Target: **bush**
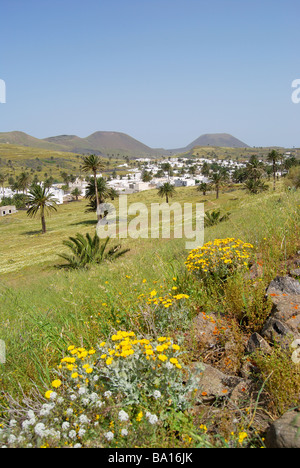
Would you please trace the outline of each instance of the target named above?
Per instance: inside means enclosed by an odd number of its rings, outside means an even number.
[[[300,167],[298,166],[294,167],[292,167],[289,171],[287,176],[285,177],[284,182],[286,187],[289,188],[293,188],[297,189],[300,188]]]
[[[191,251],[185,263],[188,270],[196,274],[203,279],[210,277],[217,279],[225,279],[238,269],[248,269],[249,261],[253,247],[254,246],[239,239],[229,238],[225,239],[216,239],[212,242],[209,242],[198,248]]]
[[[71,237],[67,240],[63,241],[63,244],[71,249],[72,255],[64,254],[60,254],[58,255],[69,263],[60,266],[60,268],[76,269],[81,268],[86,268],[91,264],[98,264],[106,260],[113,260],[126,253],[129,249],[121,250],[121,246],[117,245],[106,251],[109,240],[109,237],[101,244],[96,232],[93,238],[87,233],[85,237],[79,233],[75,237]]]
[[[100,447],[113,446],[125,446],[130,447],[138,445],[150,446],[164,436],[170,444],[170,428],[179,428],[182,432],[189,424],[189,418],[183,412],[191,403],[191,396],[196,384],[195,377],[191,378],[180,362],[181,348],[168,337],[160,337],[156,340],[137,337],[134,332],[119,331],[95,349],[86,349],[82,347],[69,346],[67,355],[63,357],[56,371],[56,378],[52,382],[52,388],[46,391],[44,403],[30,403],[30,409],[17,410],[17,420],[14,416],[0,431],[0,443],[7,447],[55,447],[59,446],[78,447],[95,445]]]

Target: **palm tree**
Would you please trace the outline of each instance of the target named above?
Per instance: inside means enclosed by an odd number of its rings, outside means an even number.
[[[94,177],[95,193],[96,204],[97,210],[97,216],[99,222],[101,220],[101,216],[99,208],[100,203],[97,184],[97,172],[98,172],[104,168],[104,164],[100,157],[95,155],[90,155],[83,158],[83,163],[82,168],[83,172],[90,173],[92,173]]]
[[[30,176],[28,173],[22,172],[19,176],[17,180],[17,185],[18,183],[19,190],[22,190],[24,194],[28,192],[27,191],[30,185]]]
[[[272,150],[267,156],[267,161],[271,163],[272,163],[273,173],[273,190],[277,189],[276,188],[276,178],[277,164],[279,161],[281,157],[281,155],[276,150]]]
[[[208,177],[210,173],[210,165],[206,162],[204,162],[202,167],[201,170],[201,174],[206,177]]]
[[[88,212],[95,211],[96,209],[100,217],[99,219],[102,219],[102,216],[100,208],[100,204],[103,204],[107,198],[113,199],[117,196],[117,192],[113,189],[109,187],[106,181],[103,177],[98,177],[95,185],[93,180],[90,181],[87,188],[85,196],[87,198],[91,201],[88,206]],[[97,187],[98,198],[99,204],[97,209],[97,203],[95,189]]]
[[[6,181],[7,177],[7,175],[5,174],[0,174],[0,184],[2,188],[2,191],[4,197],[4,182]]]
[[[218,200],[219,196],[219,191],[222,184],[226,179],[227,178],[227,174],[226,173],[222,171],[217,171],[219,172],[214,172],[211,177],[212,181],[212,186],[213,184],[216,190],[216,197]]]
[[[81,194],[81,190],[77,187],[70,193],[75,197],[76,201],[78,201],[78,199]]]
[[[207,191],[209,190],[209,184],[204,182],[201,182],[197,187],[197,191],[198,191],[202,192],[203,196],[205,196]]]
[[[44,185],[45,187],[49,189],[50,188],[51,188],[54,182],[54,180],[52,176],[51,176],[45,180]],[[37,180],[34,180],[36,181],[32,182],[36,184],[37,182]]]
[[[264,164],[260,161],[256,155],[252,155],[250,158],[249,162],[247,163],[245,172],[247,179],[258,180],[261,178],[265,170],[264,168]]]
[[[79,268],[86,268],[90,263],[98,264],[106,260],[113,260],[126,253],[130,249],[125,249],[121,250],[121,246],[117,245],[113,247],[108,251],[105,251],[109,241],[109,236],[101,245],[97,232],[92,238],[88,232],[85,236],[79,233],[74,237],[69,237],[69,240],[63,241],[63,244],[69,248],[72,252],[70,255],[66,254],[60,254],[58,255],[69,263],[60,266],[60,268],[70,268],[74,269]]]
[[[49,193],[48,189],[39,185],[34,185],[29,192],[28,200],[28,204],[31,205],[27,211],[27,215],[30,217],[35,217],[40,212],[42,227],[42,234],[46,233],[46,224],[45,219],[46,213],[50,213],[52,211],[57,211],[56,204],[57,206],[57,200],[55,199],[53,194]]]
[[[175,193],[175,189],[173,185],[168,182],[166,183],[165,183],[160,187],[158,191],[158,195],[162,197],[166,196],[166,203],[170,202],[169,201],[169,197],[173,197]]]
[[[259,180],[249,179],[244,183],[245,190],[246,189],[249,193],[253,194],[257,194],[262,192],[268,190],[269,186],[262,181],[264,180],[257,179]]]
[[[214,210],[210,212],[206,212],[204,220],[205,226],[213,226],[218,224],[229,219],[230,213],[225,214],[222,216],[220,210]]]

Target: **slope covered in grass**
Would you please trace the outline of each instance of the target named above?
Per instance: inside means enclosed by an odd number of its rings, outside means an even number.
[[[1,267],[0,303],[1,339],[6,342],[7,356],[6,364],[1,366],[1,378],[2,390],[17,399],[23,391],[28,396],[35,387],[41,392],[50,387],[53,380],[55,367],[70,345],[91,349],[107,339],[118,330],[131,331],[137,335],[151,337],[168,336],[175,340],[181,340],[184,351],[183,362],[187,364],[191,359],[195,359],[194,350],[185,343],[185,338],[193,319],[200,309],[207,312],[212,311],[227,315],[235,320],[237,333],[240,337],[246,331],[239,328],[238,320],[239,294],[243,293],[243,301],[249,304],[248,333],[255,329],[255,323],[264,319],[265,310],[261,310],[256,306],[261,303],[265,287],[276,274],[286,272],[288,260],[299,248],[299,216],[300,192],[270,191],[262,195],[250,196],[238,191],[223,193],[218,201],[213,194],[205,197],[205,209],[220,208],[231,213],[229,220],[205,229],[205,242],[220,238],[236,238],[252,244],[254,248],[254,260],[262,264],[263,272],[257,293],[253,296],[253,288],[237,280],[227,288],[225,298],[221,297],[217,284],[206,290],[187,270],[184,263],[188,255],[184,239],[157,240],[153,239],[129,239],[122,241],[122,246],[131,248],[130,252],[113,263],[107,263],[84,270],[65,272],[54,268],[58,252],[63,251],[61,240],[76,232],[94,232],[94,214],[84,214],[84,203],[78,203],[62,206],[58,212],[48,220],[49,232],[44,237],[39,232],[39,221],[29,221],[24,213],[0,220],[1,246]],[[203,201],[194,188],[179,189],[173,201]],[[149,206],[153,202],[161,202],[155,190],[131,196],[131,201],[141,201]],[[197,443],[197,436],[190,443]],[[256,303],[253,307],[253,297]]]

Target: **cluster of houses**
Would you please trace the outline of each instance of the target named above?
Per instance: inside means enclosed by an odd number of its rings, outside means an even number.
[[[183,187],[194,186],[198,183],[203,182],[208,182],[207,178],[201,174],[201,168],[205,162],[210,163],[217,162],[211,159],[193,159],[193,164],[197,170],[193,176],[189,173],[183,174],[182,168],[188,169],[185,160],[178,158],[171,158],[158,162],[148,158],[141,158],[136,160],[136,167],[132,168],[127,164],[122,164],[119,167],[125,175],[108,178],[107,182],[110,187],[115,189],[119,194],[129,194],[157,188],[168,182],[176,187]],[[53,184],[49,190],[56,199],[58,204],[66,203],[73,200],[72,192],[76,189],[80,192],[80,197],[84,197],[89,183],[78,177],[74,182],[69,184],[68,190],[65,190],[64,184]],[[0,203],[3,198],[11,198],[17,193],[10,188],[0,189]],[[16,212],[16,206],[5,206],[0,208],[0,216],[5,216]],[[227,160],[222,161],[218,161],[218,163],[234,170],[238,166],[243,166],[243,164]],[[145,171],[152,174],[151,180],[145,182],[144,177]],[[172,171],[162,171],[162,167],[167,164]],[[103,174],[98,174],[99,178]],[[159,177],[155,175],[159,173]]]
[[[167,182],[177,187],[195,186],[197,183],[209,180],[200,173],[201,166],[204,161],[213,162],[210,160],[195,160],[195,164],[199,163],[199,170],[195,176],[192,176],[188,174],[179,176],[177,175],[171,176],[165,171],[164,176],[156,177],[155,175],[161,170],[161,166],[168,163],[170,167],[178,172],[178,168],[187,167],[184,163],[175,158],[157,163],[150,159],[146,158],[136,159],[136,164],[143,168],[132,168],[127,164],[123,164],[119,167],[125,175],[114,177],[116,178],[108,177],[107,184],[121,194],[129,194],[158,188]],[[69,189],[70,193],[77,188],[81,192],[81,196],[85,196],[88,183],[78,178],[74,183],[70,184]],[[145,171],[149,173],[154,174],[150,181],[145,181],[143,176]],[[102,174],[98,174],[98,178],[102,176]]]
[[[53,195],[55,198],[57,202],[57,204],[63,204],[65,201],[65,195],[64,190],[61,189],[60,186],[52,186],[49,190]],[[17,212],[16,206],[14,205],[7,205],[5,206],[0,206],[0,217],[13,214]],[[13,198],[18,192],[14,191],[10,188],[1,188],[0,191],[0,204],[4,197],[5,198]]]
[[[123,164],[118,167],[125,175],[107,178],[107,184],[114,189],[120,194],[129,194],[158,188],[167,182],[177,187],[185,187],[194,186],[199,183],[204,182],[209,182],[208,178],[200,172],[204,163],[211,164],[215,162],[220,166],[224,167],[228,170],[229,174],[233,173],[235,169],[245,167],[245,163],[229,160],[231,159],[219,160],[200,158],[193,158],[193,166],[195,170],[191,173],[190,168],[185,159],[179,158],[169,158],[159,162],[149,158],[136,159],[136,167],[133,167],[128,164]],[[58,204],[66,203],[74,199],[72,193],[76,188],[81,197],[84,197],[87,190],[88,184],[84,179],[78,178],[74,182],[69,184],[68,190],[61,184],[55,184],[49,189],[56,199]],[[9,188],[0,189],[0,203],[3,197],[7,197],[11,198],[16,193]],[[0,216],[5,216],[16,211],[14,206],[0,207]],[[152,175],[147,182],[145,179],[145,172]],[[99,173],[97,177],[103,176]],[[165,170],[167,166],[170,170]]]
[[[113,188],[122,193],[130,193],[159,188],[165,183],[167,182],[177,187],[185,187],[194,186],[199,183],[204,182],[209,182],[209,179],[201,173],[201,169],[204,163],[210,164],[217,161],[220,166],[226,167],[229,169],[229,173],[234,171],[237,167],[245,167],[246,164],[234,162],[230,160],[219,161],[205,158],[193,159],[193,166],[197,169],[193,175],[189,173],[179,175],[182,169],[187,169],[187,164],[182,158],[171,158],[158,163],[148,158],[142,158],[135,161],[143,168],[141,169],[134,168],[130,170],[128,165],[123,164],[122,167],[128,167],[128,175],[111,180],[107,182]],[[166,170],[164,176],[157,177],[155,174],[161,173],[163,168],[167,163],[172,170],[172,176]],[[145,171],[154,175],[149,182],[143,181],[143,175]]]

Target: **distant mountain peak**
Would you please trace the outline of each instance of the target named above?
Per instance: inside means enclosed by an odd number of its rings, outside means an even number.
[[[239,148],[250,147],[240,140],[231,135],[227,133],[217,133],[213,134],[204,134],[187,146],[191,149],[196,146],[207,146],[228,147]]]
[[[173,149],[169,150],[172,154],[185,153],[191,151],[195,147],[199,146],[205,147],[209,146],[214,147],[218,147],[241,148],[248,148],[249,146],[245,143],[231,135],[227,133],[212,133],[210,134],[204,134],[186,146],[187,147]]]

